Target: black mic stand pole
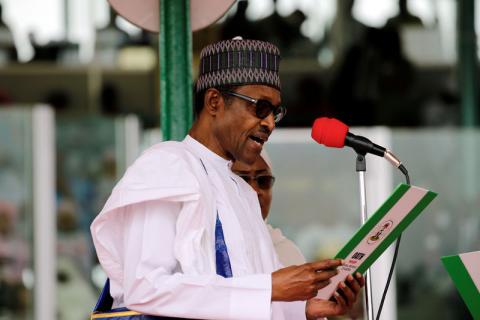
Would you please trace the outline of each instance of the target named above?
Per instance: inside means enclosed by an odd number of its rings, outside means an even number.
[[[356,164],[356,170],[359,176],[360,197],[361,215],[361,219],[362,225],[366,222],[368,218],[367,213],[366,186],[365,180],[366,166],[366,153],[357,151]],[[365,280],[365,301],[367,320],[374,320],[373,298],[372,291],[372,286],[370,268],[366,271]]]

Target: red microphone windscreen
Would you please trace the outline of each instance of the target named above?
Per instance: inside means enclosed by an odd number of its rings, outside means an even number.
[[[321,117],[316,119],[313,125],[311,135],[314,140],[320,144],[330,147],[343,148],[344,146],[346,136],[348,132],[349,127],[342,122],[334,118]]]

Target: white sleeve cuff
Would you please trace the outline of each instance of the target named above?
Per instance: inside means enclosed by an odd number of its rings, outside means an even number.
[[[235,289],[231,291],[230,307],[231,319],[251,319],[266,320],[271,319],[271,274],[261,274],[243,277],[232,278]]]

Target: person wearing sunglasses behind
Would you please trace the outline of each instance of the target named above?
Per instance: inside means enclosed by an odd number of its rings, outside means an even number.
[[[249,165],[239,161],[234,161],[231,170],[248,183],[253,189],[257,193],[259,202],[261,209],[261,214],[268,228],[274,247],[279,259],[283,266],[299,265],[304,264],[306,260],[299,248],[295,244],[294,242],[284,236],[282,232],[279,228],[273,228],[267,221],[271,206],[273,186],[275,182],[275,177],[272,173],[272,164],[267,152],[264,148],[260,155],[252,165]],[[347,315],[355,319],[355,311],[358,315],[360,311],[354,309],[349,311]],[[357,309],[362,309],[359,305],[357,300]],[[321,319],[326,320],[326,318]]]
[[[145,151],[126,172],[113,190],[105,206],[91,225],[92,236],[99,260],[109,278],[103,296],[112,299],[101,299],[97,311],[112,312],[112,306],[123,315],[151,315],[155,320],[170,317],[194,319],[267,319],[282,320],[315,319],[321,316],[344,314],[357,298],[363,284],[363,278],[349,280],[343,295],[336,295],[332,301],[315,299],[318,290],[326,286],[342,262],[338,260],[327,260],[283,268],[277,257],[261,214],[257,196],[243,180],[231,171],[232,160],[253,164],[276,125],[287,112],[281,105],[279,70],[280,55],[277,47],[267,42],[235,38],[214,43],[205,47],[200,54],[199,77],[196,83],[196,119],[186,138],[180,142],[169,141],[160,143]]]
[[[292,241],[285,237],[280,229],[274,228],[266,221],[269,214],[272,200],[272,190],[275,180],[271,170],[271,162],[267,153],[264,148],[259,156],[252,166],[239,161],[235,161],[231,170],[248,183],[254,190],[257,194],[261,210],[261,214],[267,225],[274,247],[279,259],[283,266],[300,265],[306,262],[305,258],[297,246]]]

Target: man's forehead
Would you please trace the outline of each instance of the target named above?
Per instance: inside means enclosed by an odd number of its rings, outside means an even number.
[[[259,156],[257,160],[251,165],[249,165],[239,161],[236,161],[233,163],[232,170],[236,172],[245,173],[249,173],[253,172],[257,173],[264,172],[269,172],[270,170],[268,166],[262,157]]]

